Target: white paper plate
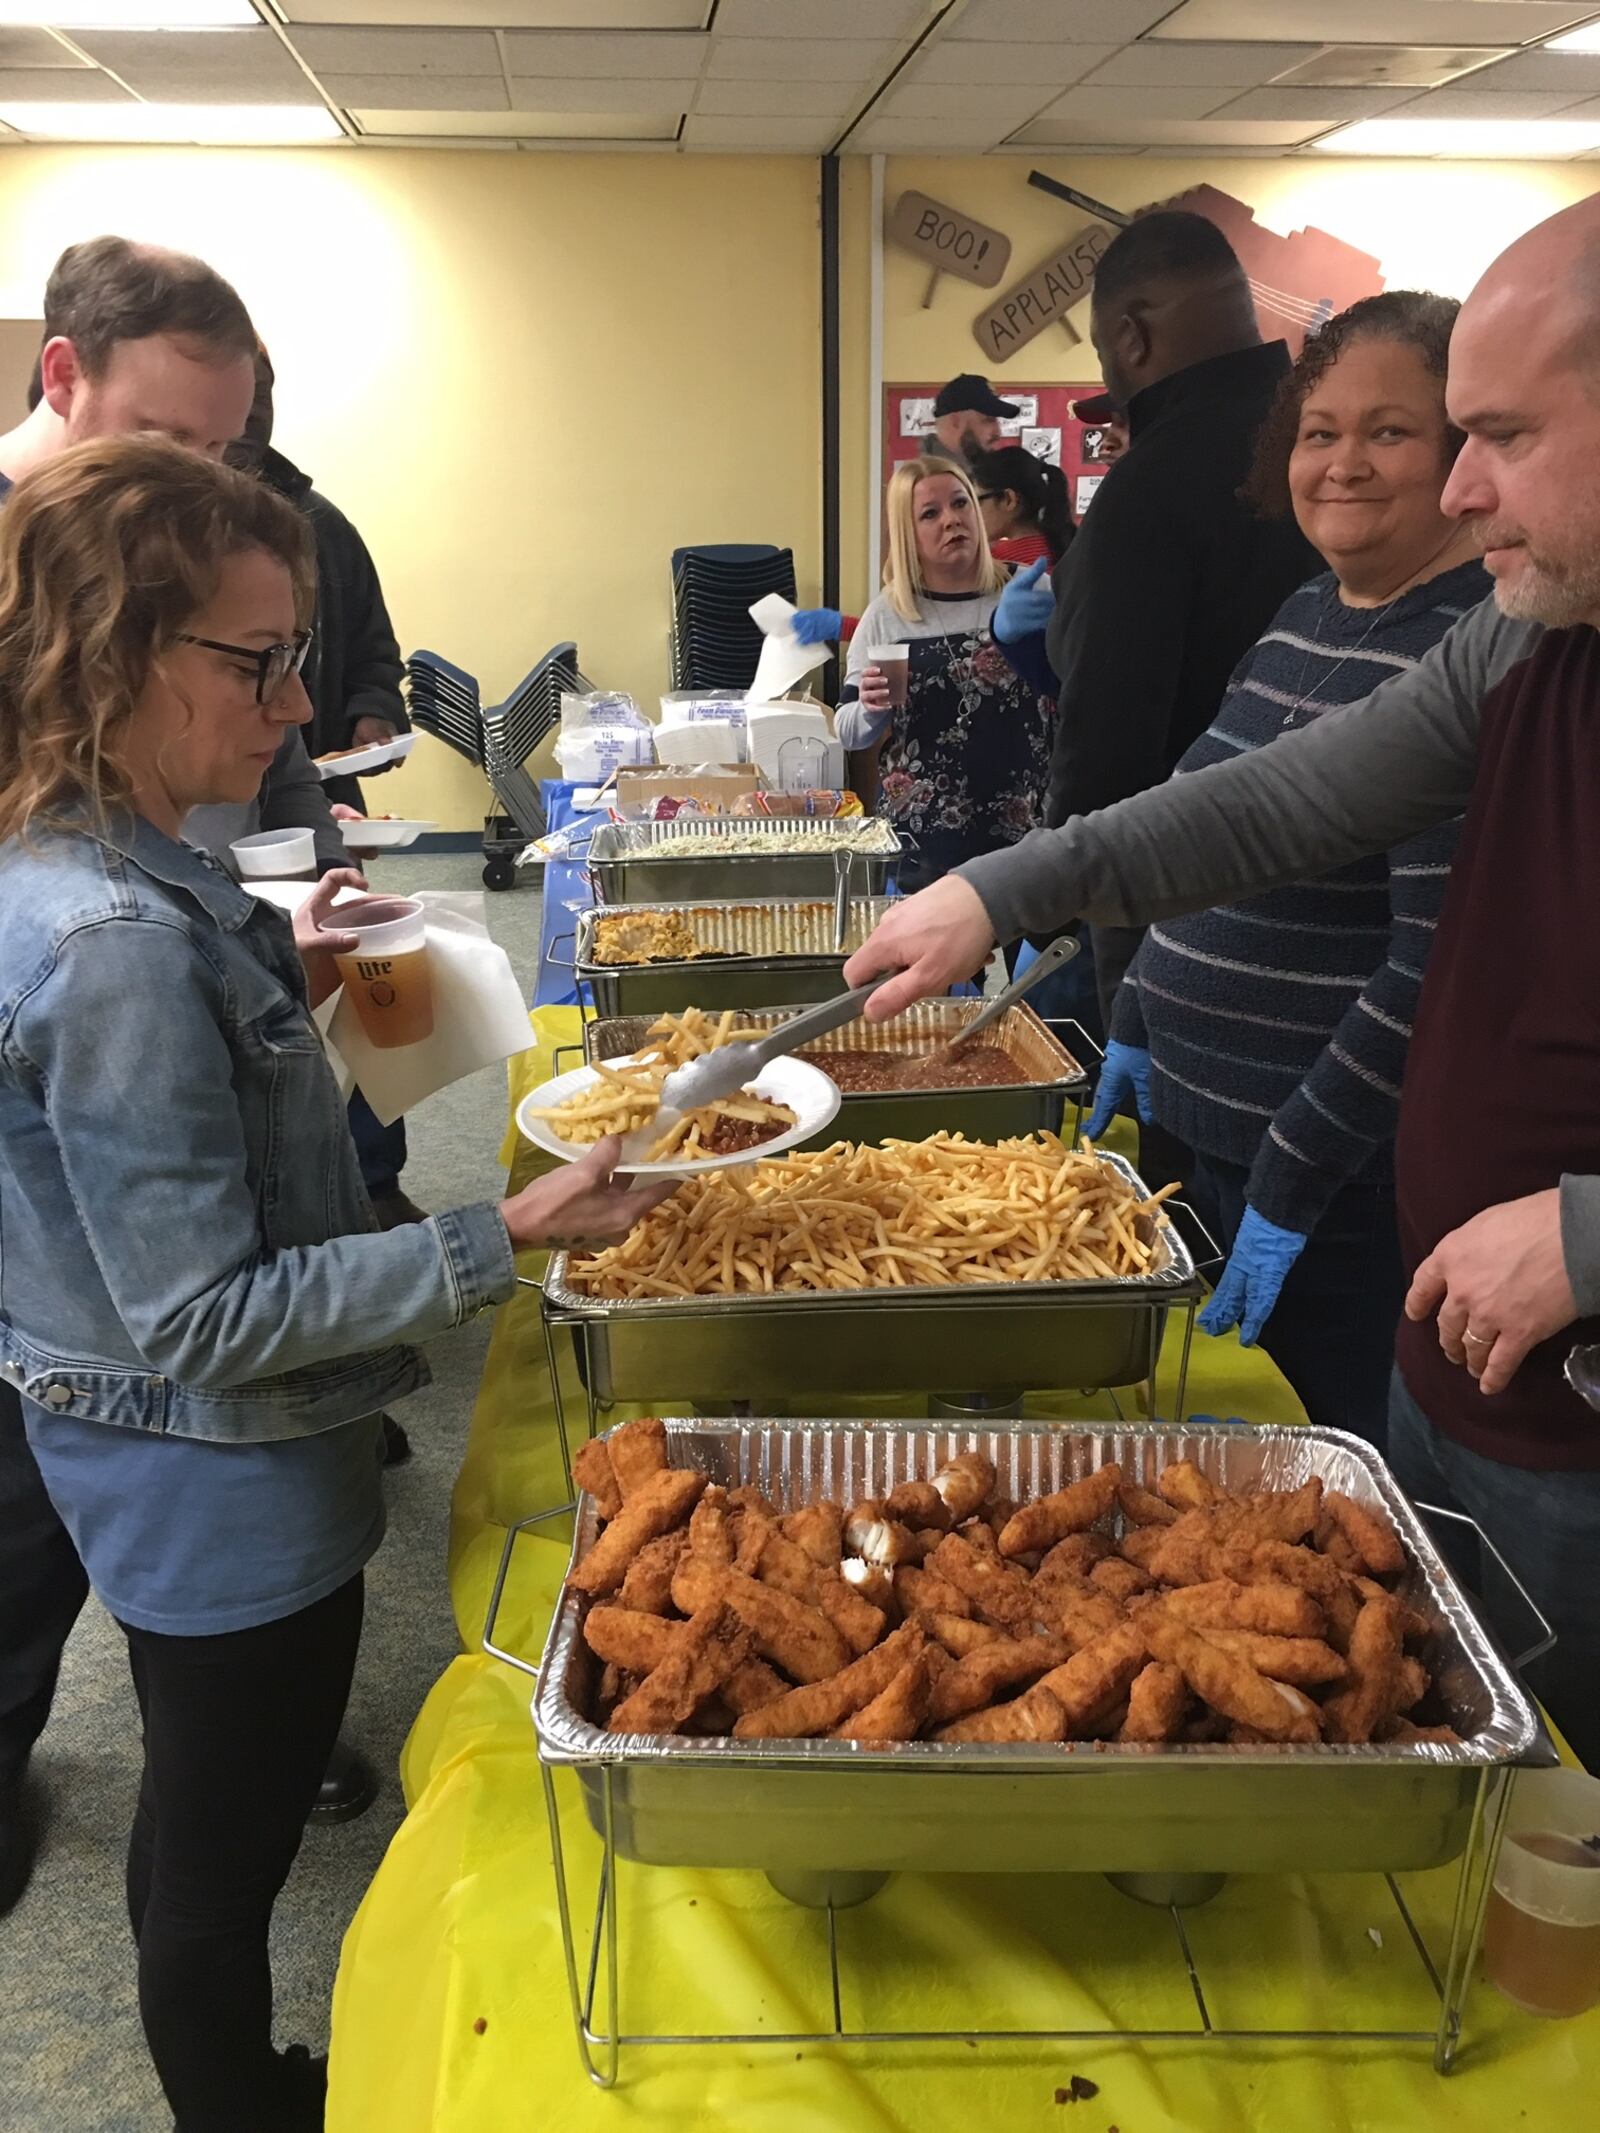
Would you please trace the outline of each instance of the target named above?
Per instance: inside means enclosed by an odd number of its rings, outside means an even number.
[[[314,759],[322,780],[374,771],[388,764],[402,761],[411,753],[416,741],[415,732],[406,732],[387,743],[362,748],[329,761]]]
[[[434,830],[437,826],[435,822],[422,820],[380,819],[367,817],[357,820],[341,820],[340,825],[346,845],[363,851],[404,848],[413,844],[421,834]]]
[[[623,1163],[617,1169],[632,1174],[684,1175],[747,1165],[797,1146],[828,1125],[840,1110],[841,1092],[837,1084],[818,1068],[796,1057],[775,1058],[745,1084],[760,1095],[795,1111],[797,1124],[779,1136],[735,1154],[682,1161]],[[523,1135],[539,1147],[569,1162],[577,1159],[589,1150],[555,1134],[549,1121],[528,1116],[531,1110],[556,1104],[593,1087],[602,1079],[591,1065],[568,1071],[528,1093],[517,1106],[516,1123]],[[606,1063],[620,1065],[631,1062],[619,1060]]]

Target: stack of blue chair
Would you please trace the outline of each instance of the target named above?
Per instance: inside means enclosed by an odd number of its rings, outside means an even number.
[[[771,546],[730,544],[679,548],[672,556],[673,618],[671,656],[674,689],[745,689],[753,682],[763,637],[747,611],[752,604],[773,591],[794,602],[796,581],[792,551]]]

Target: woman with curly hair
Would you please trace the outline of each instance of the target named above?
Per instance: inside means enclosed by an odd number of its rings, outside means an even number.
[[[1405,1287],[1395,1221],[1391,1147],[1411,1022],[1460,827],[1453,823],[1334,874],[1151,926],[1118,995],[1091,1133],[1101,1131],[1122,1097],[1193,1151],[1192,1195],[1232,1256],[1202,1322],[1214,1334],[1239,1324],[1246,1345],[1259,1337],[1316,1423],[1345,1428],[1382,1444],[1395,1333]],[[1291,595],[1235,672],[1214,722],[1176,766],[1179,775],[1269,744],[1283,733],[1365,696],[1382,680],[1417,663],[1490,588],[1470,523],[1443,516],[1439,499],[1462,440],[1444,410],[1445,361],[1457,304],[1429,293],[1390,292],[1356,302],[1307,343],[1264,422],[1246,495],[1265,515],[1292,515],[1330,567]]]
[[[852,636],[837,726],[846,749],[876,760],[876,811],[915,839],[915,857],[900,875],[904,889],[919,888],[966,860],[1019,839],[1040,823],[1050,764],[1054,704],[1019,679],[992,639],[988,624],[1009,573],[991,557],[976,491],[965,471],[942,459],[920,457],[897,465],[886,492],[889,547],[882,591],[869,603]],[[871,657],[873,650],[903,643],[908,647],[904,700],[896,704],[889,676]]]

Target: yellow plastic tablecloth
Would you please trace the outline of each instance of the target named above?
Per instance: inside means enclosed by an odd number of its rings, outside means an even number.
[[[1519,2015],[1486,1986],[1473,1994],[1458,2071],[1437,2077],[1424,2046],[1179,2043],[624,2049],[621,2087],[602,2094],[583,2077],[573,2045],[527,1677],[477,1651],[506,1524],[557,1501],[562,1489],[536,1296],[520,1291],[497,1324],[453,1505],[449,1577],[464,1646],[419,1713],[402,1761],[409,1812],[346,1937],[335,1999],[328,2133],[543,2133],[648,2127],[655,2133],[941,2133],[979,2120],[998,2129],[1062,2128],[1074,2133],[1396,2133],[1415,2127],[1565,2129],[1592,2123],[1600,2076],[1600,2013],[1554,2025]],[[1136,1906],[1095,1877],[970,1877],[902,1877],[839,1922],[845,2014],[858,2027],[1192,2027],[1195,2009],[1166,1914]],[[1236,1877],[1186,1924],[1218,2024],[1431,2028],[1437,2006],[1381,1879]],[[621,1865],[624,2019],[631,2030],[817,2030],[830,2020],[824,1920],[781,1899],[759,1873],[673,1871]],[[1263,1356],[1199,1338],[1190,1383],[1190,1409],[1292,1422],[1300,1411]],[[566,1561],[565,1540],[522,1540],[498,1631],[506,1647],[536,1658]],[[582,1928],[587,1927],[598,1855],[568,1772],[558,1776]],[[513,1064],[513,1097],[548,1073],[552,1046],[573,1040],[575,1009],[535,1013],[536,1050]],[[1406,1877],[1407,1897],[1441,1960],[1454,1872]],[[1079,2073],[1100,2085],[1095,2098],[1063,2107],[1054,2098]]]

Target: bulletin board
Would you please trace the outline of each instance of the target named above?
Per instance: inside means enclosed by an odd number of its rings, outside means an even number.
[[[1103,389],[1097,380],[1064,384],[1013,384],[1007,379],[994,387],[1001,397],[1020,406],[1018,417],[1001,419],[1007,442],[1015,442],[1062,467],[1067,479],[1074,520],[1080,520],[1106,468],[1098,457],[1099,431],[1071,416],[1071,402],[1099,394]],[[884,426],[885,461],[883,475],[886,482],[896,462],[917,456],[922,438],[932,425],[932,403],[940,387],[936,384],[892,384],[885,387]]]

